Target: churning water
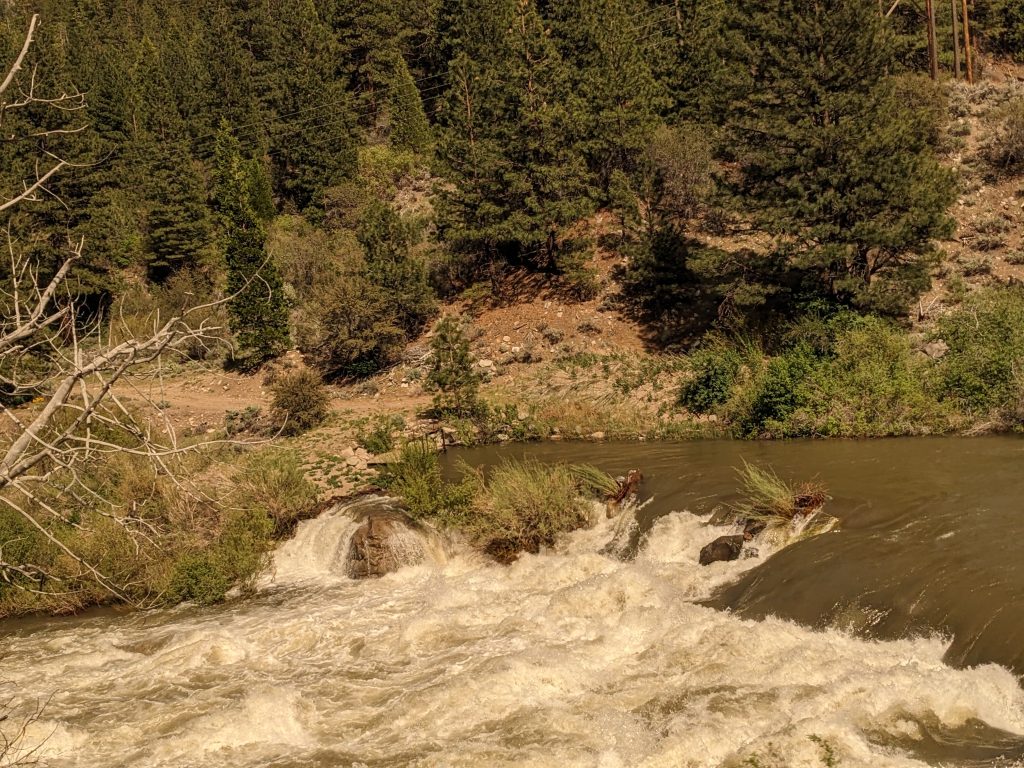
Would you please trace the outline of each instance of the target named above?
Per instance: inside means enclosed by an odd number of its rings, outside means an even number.
[[[26,743],[44,742],[38,757],[47,766],[660,766],[826,766],[1011,765],[1024,754],[1024,692],[1009,665],[989,662],[958,669],[945,658],[953,637],[919,630],[888,639],[873,638],[862,621],[853,628],[831,619],[817,630],[764,612],[764,577],[776,592],[813,593],[822,551],[841,561],[845,530],[794,545],[774,555],[700,567],[699,548],[722,532],[683,509],[714,501],[701,485],[715,472],[674,454],[660,463],[651,452],[617,460],[651,467],[652,486],[670,488],[669,477],[691,475],[689,503],[639,514],[639,539],[629,560],[602,553],[610,540],[622,538],[621,520],[605,520],[570,537],[557,548],[502,567],[460,551],[433,546],[430,560],[378,580],[346,580],[340,559],[355,525],[343,508],[306,523],[276,554],[275,571],[257,596],[212,609],[188,608],[118,617],[104,616],[16,629],[0,640],[6,687],[22,708],[47,701],[42,719],[31,726]],[[720,603],[731,589],[737,602],[758,605],[756,618],[742,616]],[[739,449],[703,446],[721,453],[722,478]],[[875,526],[882,539],[906,524],[901,511],[892,526]],[[802,559],[817,565],[800,573],[785,564]],[[867,474],[884,485],[887,470],[877,468]],[[780,453],[780,463],[787,469],[794,457]],[[700,455],[700,444],[678,449]]]

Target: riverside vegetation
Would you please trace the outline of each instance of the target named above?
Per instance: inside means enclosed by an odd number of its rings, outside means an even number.
[[[119,391],[138,423],[182,433],[172,455],[136,455],[123,431],[103,437],[113,447],[70,469],[49,458],[29,473],[43,489],[24,509],[16,490],[0,487],[0,614],[74,610],[95,602],[212,602],[253,584],[274,544],[328,492],[365,486],[374,478],[365,460],[336,455],[339,440],[397,459],[377,481],[404,496],[414,514],[455,526],[497,558],[546,545],[586,517],[582,499],[609,481],[584,467],[511,466],[446,484],[420,438],[439,429],[446,443],[585,437],[597,439],[864,437],[1024,428],[1024,268],[1020,194],[1024,162],[1024,94],[1015,80],[1024,27],[1016,2],[975,1],[980,84],[927,80],[922,31],[910,6],[881,19],[874,0],[822,4],[733,0],[668,6],[648,0],[267,2],[35,1],[0,8],[1,43],[18,89],[0,110],[9,140],[0,144],[3,189],[47,190],[0,209],[16,266],[0,266],[5,285],[55,272],[69,241],[82,244],[52,305],[61,323],[0,363],[11,445],[53,390],[54,373],[82,338],[92,355],[147,332],[157,318],[196,307],[188,322],[201,332],[166,357],[131,365],[142,376],[266,382],[269,393],[230,403],[215,423],[174,423],[174,404]],[[62,158],[61,173],[33,187],[45,158]],[[4,316],[19,316],[9,289]]]

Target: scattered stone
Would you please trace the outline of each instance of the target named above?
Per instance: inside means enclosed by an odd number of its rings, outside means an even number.
[[[949,347],[943,340],[939,339],[928,343],[921,348],[925,355],[934,360],[940,359],[948,353]]]
[[[487,359],[483,359],[478,363],[481,368],[488,369],[493,368],[495,364],[493,360]]]
[[[601,431],[598,431],[590,434],[589,439],[597,441],[601,441],[605,439],[605,432]]]
[[[506,336],[508,335],[502,337],[501,341],[505,343],[509,343],[511,340],[510,336]]]
[[[743,547],[744,535],[725,535],[716,539],[700,550],[699,561],[702,566],[706,566],[714,562],[732,561],[738,559]]]

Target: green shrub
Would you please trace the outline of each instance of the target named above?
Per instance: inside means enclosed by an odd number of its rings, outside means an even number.
[[[730,399],[739,374],[743,360],[739,352],[734,348],[723,343],[716,343],[711,346],[700,350],[693,354],[691,358],[693,377],[684,383],[680,391],[679,402],[691,411],[699,414],[710,413]]]
[[[389,465],[379,478],[380,485],[403,498],[411,517],[432,519],[444,525],[454,525],[459,523],[468,511],[476,494],[477,484],[471,476],[459,484],[445,481],[442,475],[436,449],[426,440],[409,441],[402,447],[398,461]]]
[[[356,443],[372,454],[382,454],[392,451],[395,446],[395,432],[402,429],[405,425],[404,419],[399,415],[379,414],[372,418],[369,423],[359,430],[356,435]]]
[[[268,565],[271,546],[272,521],[262,510],[256,509],[234,510],[226,516],[219,534],[210,547],[203,551],[188,553],[179,558],[175,565],[167,597],[173,601],[192,601],[202,605],[214,603],[223,599],[230,588],[239,584],[245,591],[250,590],[255,579]]]
[[[327,420],[330,398],[328,392],[318,374],[308,369],[300,369],[283,375],[272,387],[272,406],[275,416],[281,424],[281,432],[286,435],[297,435],[322,424]]]
[[[802,431],[790,423],[790,419],[805,402],[806,394],[803,384],[819,361],[809,343],[801,342],[778,356],[771,359],[755,379],[735,423],[741,435],[747,437],[786,437],[798,434]]]
[[[289,533],[300,519],[309,515],[315,507],[317,499],[317,489],[307,478],[298,455],[295,451],[280,450],[266,450],[251,456],[234,479],[238,495],[235,502],[237,506],[262,512],[273,524],[273,536],[279,537]]]
[[[989,164],[997,171],[1012,174],[1024,171],[1024,99],[1017,99],[996,112],[992,123],[989,127],[989,135],[982,146],[982,154]]]
[[[906,335],[878,317],[860,318],[838,335],[831,355],[813,370],[804,383],[800,396],[805,406],[796,418],[790,419],[789,434],[818,435],[842,437],[874,437],[925,433],[943,429],[946,425],[943,408],[925,389],[925,363],[916,359]]]
[[[174,601],[190,601],[202,605],[213,604],[223,599],[231,584],[227,574],[219,568],[210,552],[200,552],[185,555],[177,562],[170,588],[170,595]]]
[[[936,333],[950,348],[939,364],[939,396],[951,400],[957,405],[969,411],[986,413],[1007,406],[1015,396],[1018,379],[1024,371],[1024,288],[1015,287],[990,289],[973,295],[956,311],[940,318]]]

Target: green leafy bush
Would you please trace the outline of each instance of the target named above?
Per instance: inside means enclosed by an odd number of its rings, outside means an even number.
[[[329,413],[329,393],[317,373],[305,368],[285,374],[272,386],[272,406],[275,416],[281,425],[282,434],[297,435],[323,424]]]
[[[869,317],[856,320],[837,336],[831,355],[812,371],[804,383],[801,396],[805,406],[788,428],[790,434],[819,435],[841,437],[873,437],[927,433],[944,429],[947,424],[945,410],[926,390],[926,363],[915,358],[906,335],[882,319]]]
[[[192,601],[202,605],[218,602],[223,599],[230,588],[237,584],[246,589],[251,588],[253,581],[267,565],[271,546],[272,521],[261,509],[231,511],[224,521],[220,533],[208,549],[184,554],[176,561],[168,592],[168,599],[172,601]]]
[[[474,514],[465,521],[463,527],[472,539],[487,552],[500,560],[510,560],[521,552],[537,552],[540,547],[553,545],[558,536],[590,524],[591,508],[586,496],[598,489],[605,491],[613,485],[613,481],[595,468],[560,464],[551,465],[532,460],[519,462],[504,462],[494,469],[487,481]]]
[[[356,439],[358,445],[373,454],[383,454],[395,449],[395,432],[402,429],[405,425],[404,419],[399,415],[379,414],[371,419],[366,425],[357,432]]]
[[[1020,378],[1024,372],[1024,288],[994,288],[972,295],[958,310],[941,318],[936,333],[950,348],[939,364],[939,396],[970,412],[990,412],[1010,404],[1018,391]]]
[[[802,342],[769,360],[761,373],[754,379],[747,401],[735,422],[738,430],[744,437],[786,437],[800,432],[789,420],[806,401],[806,391],[802,384],[818,362],[813,349],[807,344]]]
[[[389,465],[379,478],[380,485],[404,499],[411,517],[435,520],[445,525],[453,525],[462,520],[472,504],[478,486],[472,477],[460,483],[448,482],[443,478],[437,453],[433,445],[425,440],[407,442],[402,448],[398,461]]]
[[[258,510],[265,514],[273,523],[273,536],[279,537],[290,533],[296,523],[315,509],[317,498],[317,489],[306,477],[299,453],[287,450],[263,450],[249,458],[234,479],[237,491],[236,506]]]
[[[700,414],[710,413],[729,400],[740,373],[743,360],[740,354],[735,348],[723,343],[715,343],[694,353],[691,358],[693,377],[684,383],[680,391],[679,402],[691,411]]]

